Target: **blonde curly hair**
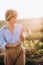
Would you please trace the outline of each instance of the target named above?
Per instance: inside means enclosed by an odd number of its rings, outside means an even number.
[[[18,15],[16,10],[10,9],[6,11],[5,15],[5,19],[8,21],[10,21],[10,19],[14,17],[15,19],[17,16]]]

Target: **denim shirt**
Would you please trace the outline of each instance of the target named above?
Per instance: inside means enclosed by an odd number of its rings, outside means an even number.
[[[20,34],[22,27],[22,25],[18,24],[14,24],[14,32],[13,33],[6,28],[6,26],[3,26],[0,30],[0,44],[2,48],[5,48],[5,46],[7,43],[14,44],[18,41],[22,42],[21,41],[20,38]]]

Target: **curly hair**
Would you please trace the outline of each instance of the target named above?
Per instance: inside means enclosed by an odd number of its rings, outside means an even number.
[[[14,17],[15,19],[17,16],[17,11],[12,9],[8,10],[7,10],[5,14],[5,18],[7,21],[11,21],[9,20]]]

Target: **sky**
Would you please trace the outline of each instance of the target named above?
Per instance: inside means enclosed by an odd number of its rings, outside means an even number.
[[[0,0],[0,20],[4,19],[3,20],[5,19],[5,14],[6,10],[11,9],[13,9],[17,11],[19,15],[18,18],[18,19],[29,18],[39,17],[43,17],[43,0]]]

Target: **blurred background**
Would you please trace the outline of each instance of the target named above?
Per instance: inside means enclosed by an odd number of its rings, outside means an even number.
[[[4,25],[6,25],[5,16],[5,14],[6,10],[11,9],[15,9],[18,13],[18,18],[16,23],[19,24],[23,25],[24,28],[27,34],[27,36],[24,42],[23,41],[23,45],[25,48],[26,55],[25,53],[26,57],[26,65],[43,65],[43,0],[0,0],[0,28]],[[0,64],[3,65],[4,65],[3,58],[3,54],[4,50],[1,48],[1,44],[0,47]],[[2,56],[1,54],[2,52]],[[26,35],[26,34],[25,33],[25,35]]]

